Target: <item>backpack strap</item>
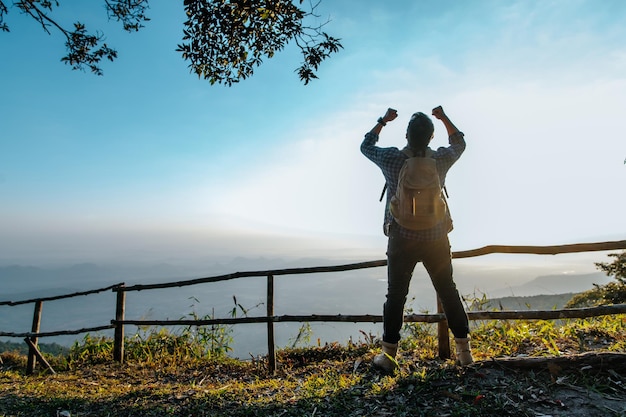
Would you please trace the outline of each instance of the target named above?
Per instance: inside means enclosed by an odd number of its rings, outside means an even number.
[[[403,148],[401,152],[407,156],[407,158],[415,157],[414,156],[414,152],[408,146],[404,148]],[[379,202],[382,202],[387,189],[387,185],[386,182],[382,190],[379,200]]]
[[[407,147],[403,148],[401,152],[407,156],[409,158],[415,157],[415,153],[412,149],[407,146]],[[379,200],[379,202],[382,202],[387,189],[387,185],[386,182],[382,190]],[[428,147],[425,151],[425,156],[423,157],[431,157],[434,153],[434,151]],[[446,196],[447,198],[447,191],[445,187],[445,186],[441,188],[444,190]]]
[[[414,151],[410,148],[408,146],[404,148],[403,148],[401,152],[407,156],[409,158],[415,157],[416,156]]]

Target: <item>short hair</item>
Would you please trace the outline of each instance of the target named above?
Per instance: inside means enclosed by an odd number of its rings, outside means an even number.
[[[432,137],[434,130],[434,126],[432,120],[425,114],[421,112],[417,112],[412,115],[407,128],[407,138],[409,147],[416,151],[422,151],[426,149]]]

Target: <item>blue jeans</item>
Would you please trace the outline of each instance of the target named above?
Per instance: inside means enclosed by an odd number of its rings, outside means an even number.
[[[383,341],[395,344],[400,340],[400,331],[403,324],[404,308],[411,278],[417,262],[421,261],[430,276],[433,285],[442,304],[450,329],[456,338],[466,338],[469,332],[468,319],[453,279],[450,246],[448,237],[435,241],[418,241],[401,237],[398,233],[396,228],[392,227],[389,234],[387,253],[388,265],[388,288],[383,310]]]

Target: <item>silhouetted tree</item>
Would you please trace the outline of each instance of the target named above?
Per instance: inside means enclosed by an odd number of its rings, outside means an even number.
[[[184,7],[187,19],[184,25],[182,41],[176,48],[189,63],[190,71],[212,83],[224,84],[229,86],[253,75],[255,68],[262,64],[264,58],[271,58],[292,40],[301,51],[302,61],[296,71],[305,85],[317,77],[316,73],[322,61],[343,47],[338,39],[330,36],[322,30],[326,22],[310,27],[304,22],[320,18],[314,13],[319,3],[309,3],[308,11],[301,8],[303,0],[184,0]],[[77,20],[71,29],[62,26],[51,16],[62,0],[14,0],[13,6],[34,19],[50,35],[52,30],[59,30],[66,38],[67,55],[60,59],[75,70],[89,69],[93,74],[102,75],[100,63],[103,59],[114,60],[117,56],[117,51],[107,45],[101,32],[88,32],[84,24]],[[149,8],[149,0],[104,0],[105,8],[109,19],[122,23],[123,29],[129,32],[139,31],[150,18],[146,15]],[[9,32],[9,27],[5,21],[8,11],[6,0],[0,0],[0,31]]]

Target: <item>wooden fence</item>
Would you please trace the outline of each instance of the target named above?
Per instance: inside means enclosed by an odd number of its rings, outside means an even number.
[[[290,315],[274,316],[274,280],[276,276],[348,271],[386,266],[386,260],[381,260],[345,265],[260,271],[240,272],[225,275],[166,283],[127,286],[121,283],[104,288],[58,296],[17,301],[5,301],[0,304],[12,306],[33,303],[35,306],[31,331],[27,333],[0,332],[0,336],[9,337],[23,337],[29,348],[27,373],[32,373],[37,360],[54,372],[37,349],[38,338],[85,333],[110,329],[114,329],[114,360],[120,362],[124,361],[124,337],[126,325],[145,326],[180,326],[234,325],[245,323],[263,323],[267,324],[268,370],[274,373],[276,366],[274,331],[274,323],[283,322],[369,322],[374,323],[382,321],[382,315]],[[126,295],[128,292],[189,286],[243,278],[249,277],[267,277],[266,316],[195,320],[125,320]],[[65,330],[49,332],[40,332],[41,315],[43,302],[99,293],[106,291],[116,292],[116,304],[115,317],[108,325],[72,330]],[[519,311],[468,311],[469,320],[552,319],[581,318],[626,313],[626,304],[600,307],[541,311],[537,310]],[[626,240],[618,241],[551,246],[488,246],[473,250],[453,252],[453,259],[465,258],[497,253],[516,254],[557,254],[626,249]],[[405,316],[405,322],[415,322],[438,323],[439,357],[450,358],[448,327],[439,302],[436,314],[412,314]]]

